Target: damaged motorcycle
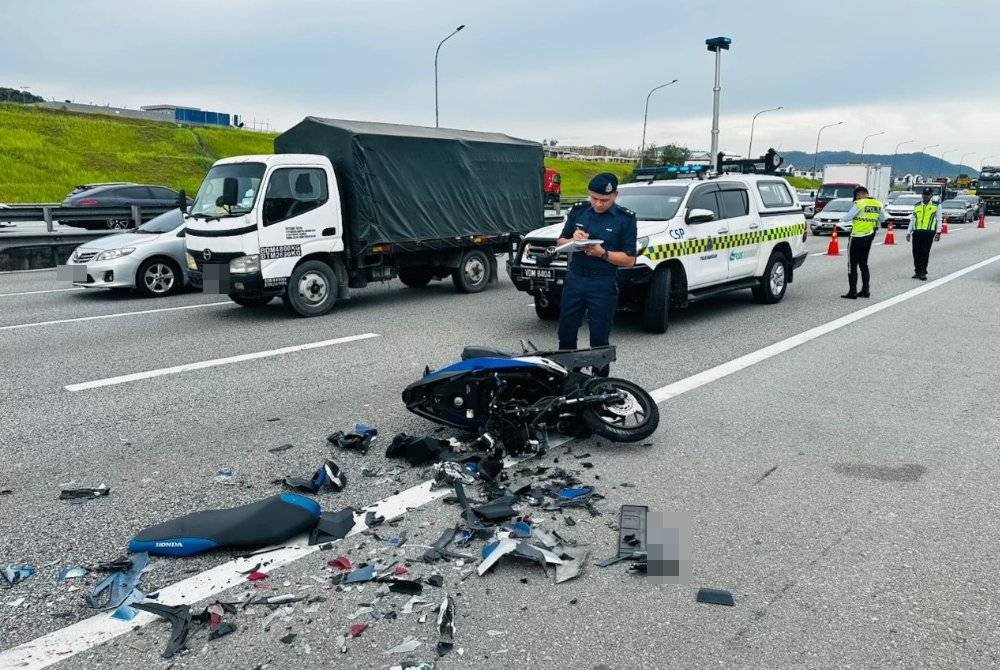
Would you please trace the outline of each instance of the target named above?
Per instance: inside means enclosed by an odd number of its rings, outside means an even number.
[[[544,450],[546,432],[551,431],[578,437],[594,434],[614,442],[637,442],[649,437],[659,426],[658,406],[643,388],[629,380],[595,376],[592,371],[609,365],[617,357],[613,346],[567,351],[539,351],[522,343],[522,354],[513,354],[485,347],[465,347],[460,361],[434,371],[426,369],[423,377],[406,388],[402,396],[407,409],[434,422],[499,439],[509,453]]]

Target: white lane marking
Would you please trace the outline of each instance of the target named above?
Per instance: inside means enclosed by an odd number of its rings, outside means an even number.
[[[928,283],[780,341],[771,345],[652,391],[651,395],[658,404],[669,399],[754,365],[828,333],[875,314],[895,305],[923,294],[981,268],[1000,260],[1000,254],[971,265]]]
[[[82,287],[73,287],[71,288],[67,288],[43,290],[39,290],[13,293],[0,293],[0,298],[30,295],[42,294],[56,292],[87,290]]]
[[[56,320],[19,324],[4,326],[0,326],[0,331],[23,329],[52,325],[124,317],[172,311],[222,306],[223,305],[235,305],[230,301],[223,302],[207,303],[192,305],[188,305],[127,312]]]
[[[112,619],[108,613],[97,615],[0,653],[0,668],[15,667],[27,670],[40,670],[71,656],[90,649],[152,621],[156,617],[141,612],[134,620],[126,623]],[[894,297],[765,348],[653,391],[651,394],[658,404],[767,359],[817,337],[935,288],[975,270],[1000,260],[998,255]],[[250,566],[242,559],[236,559],[160,590],[160,601],[172,604],[181,602],[190,603],[213,596],[243,581],[245,577],[238,573]],[[376,509],[389,520],[450,493],[451,489],[432,490],[428,481],[377,503],[365,509]],[[266,572],[316,552],[319,546],[309,547],[280,547],[267,555],[273,562],[266,566]]]
[[[159,617],[140,611],[132,621],[124,622],[111,618],[110,613],[99,614],[0,653],[0,668],[18,668],[22,670],[40,670],[145,625]],[[265,552],[259,552],[249,558],[237,558],[159,590],[158,601],[171,605],[196,603],[245,582],[245,571],[264,562]],[[365,530],[364,522],[359,522],[370,510],[390,521],[453,492],[451,488],[432,489],[433,481],[426,481],[366,507],[356,517],[356,524],[347,537],[353,536]],[[320,545],[307,546],[307,538],[299,537],[266,553],[267,564],[259,567],[259,571],[267,573],[319,551]],[[569,442],[572,438],[558,437],[549,442],[552,449]],[[504,462],[506,467],[519,462],[508,459]]]
[[[151,370],[92,381],[68,385],[63,388],[71,392],[75,392],[125,383],[168,375],[281,355],[340,344],[379,337],[379,334],[371,333],[350,336],[240,355],[185,364],[164,368]]]

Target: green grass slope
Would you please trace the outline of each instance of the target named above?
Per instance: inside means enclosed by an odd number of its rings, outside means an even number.
[[[546,158],[545,165],[559,172],[561,176],[561,194],[565,197],[583,196],[587,194],[587,184],[593,176],[602,172],[611,172],[617,175],[621,183],[633,168],[633,164],[610,163]]]
[[[82,183],[114,181],[131,181],[164,185],[194,193],[211,164],[221,157],[243,154],[273,152],[273,135],[234,129],[179,126],[173,123],[139,120],[25,107],[15,104],[0,104],[0,202],[53,202],[62,200],[73,187]]]

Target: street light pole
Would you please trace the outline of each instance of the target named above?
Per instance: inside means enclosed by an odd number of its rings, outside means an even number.
[[[712,120],[710,159],[714,165],[717,161],[719,138],[719,125],[721,81],[721,50],[729,50],[732,40],[726,36],[706,39],[707,50],[715,53],[715,75],[713,93],[713,122]]]
[[[863,162],[863,158],[865,150],[866,141],[872,137],[873,137],[885,134],[886,131],[881,131],[865,136],[862,141],[859,162]]]
[[[967,156],[972,156],[976,155],[976,152],[966,152],[966,153],[962,155],[959,161],[959,167],[963,166],[964,161]]]
[[[924,166],[926,163],[926,158],[927,154],[924,154],[924,158],[921,158],[920,165],[921,172],[925,171],[924,170]],[[939,143],[934,145],[929,145],[924,147],[921,151],[921,153],[925,153],[927,149],[932,148],[940,147]]]
[[[441,41],[438,45],[435,53],[434,64],[435,99],[435,128],[439,127],[438,85],[438,55],[443,44],[449,39],[463,29],[466,25],[462,24],[456,28],[453,32],[443,39]]]
[[[757,117],[762,114],[768,112],[778,111],[783,109],[783,106],[777,106],[779,107],[768,109],[762,110],[758,112],[753,116],[751,124],[750,135],[747,156],[748,159],[752,158],[752,144],[754,129],[755,122]]]
[[[679,80],[675,79],[671,81],[655,87],[648,92],[645,104],[643,127],[642,140],[640,155],[639,168],[643,167],[644,163],[644,151],[646,136],[648,113],[648,109],[650,98],[653,92],[660,89],[673,84]]]
[[[955,149],[951,149],[943,152],[942,153],[939,158],[939,166],[938,171],[940,176],[943,170],[943,166],[944,156],[948,153],[950,153],[957,150]]]
[[[820,138],[822,131],[828,128],[840,125],[844,123],[843,120],[835,123],[826,125],[821,127],[818,131],[814,156],[814,162],[812,172],[814,180],[815,179],[817,166],[818,157],[818,153]]]
[[[895,169],[895,161],[898,154],[898,150],[902,145],[910,143],[915,142],[914,138],[909,140],[906,140],[898,143],[895,148],[891,165],[891,173],[894,173]]]

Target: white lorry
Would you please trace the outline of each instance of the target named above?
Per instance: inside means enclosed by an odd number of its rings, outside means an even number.
[[[828,165],[824,166],[823,183],[817,194],[814,209],[814,214],[819,214],[829,201],[838,198],[853,197],[853,190],[858,186],[863,186],[868,189],[870,197],[885,203],[891,187],[891,170],[889,166],[883,166],[879,164],[845,164],[843,165]]]

